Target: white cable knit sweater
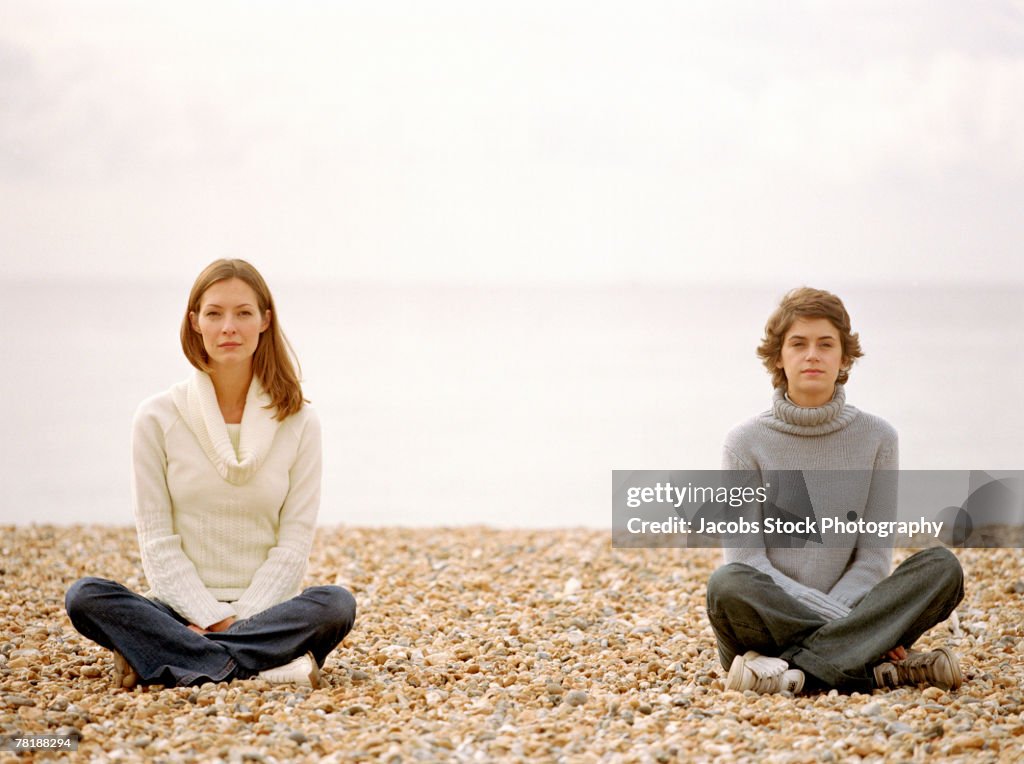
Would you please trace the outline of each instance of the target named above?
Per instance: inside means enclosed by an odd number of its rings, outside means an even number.
[[[897,498],[897,484],[894,471],[898,468],[897,432],[884,420],[846,404],[843,385],[837,385],[832,401],[820,407],[800,407],[788,400],[782,387],[775,390],[772,408],[729,432],[723,451],[722,468],[728,470],[788,470],[823,471],[818,473],[805,472],[814,507],[830,512],[852,510],[867,520],[891,519]],[[724,548],[724,561],[745,563],[769,575],[782,588],[804,604],[829,619],[845,616],[875,584],[891,573],[892,549],[858,543],[823,532],[821,546],[805,548]],[[846,476],[842,481],[836,471]]]
[[[270,400],[255,378],[249,388],[241,424],[237,456],[220,411],[211,379],[199,370],[191,378],[142,403],[134,418],[132,444],[132,495],[143,566],[151,588],[147,595],[166,603],[191,622],[203,628],[230,616],[244,619],[299,593],[314,535],[320,495],[321,471],[320,428],[316,413],[307,405],[281,423],[273,418],[273,411],[264,408]]]

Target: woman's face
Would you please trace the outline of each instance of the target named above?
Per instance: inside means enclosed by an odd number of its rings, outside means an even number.
[[[839,332],[829,320],[824,318],[797,318],[786,334],[782,345],[781,356],[776,365],[785,371],[789,396],[797,405],[810,407],[823,405],[832,399],[837,378],[845,361],[843,355]]]
[[[189,313],[193,329],[201,335],[210,364],[214,369],[241,363],[250,363],[259,341],[259,335],[269,327],[270,311],[260,316],[257,297],[253,289],[241,279],[233,278],[213,283],[201,296],[198,312]]]

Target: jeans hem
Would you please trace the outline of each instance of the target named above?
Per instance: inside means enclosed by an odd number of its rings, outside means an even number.
[[[223,671],[211,674],[200,672],[189,672],[177,680],[176,685],[180,687],[193,685],[199,678],[205,677],[210,681],[215,683],[224,681],[237,670],[237,663],[233,658],[229,658]]]

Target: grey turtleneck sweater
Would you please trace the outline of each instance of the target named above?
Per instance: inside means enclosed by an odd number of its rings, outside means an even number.
[[[803,470],[812,504],[817,513],[845,514],[850,509],[866,520],[892,519],[895,511],[897,482],[891,474],[882,479],[875,471],[898,469],[897,432],[884,420],[846,404],[843,385],[837,385],[832,401],[820,407],[800,407],[788,400],[783,387],[775,390],[772,409],[734,428],[727,436],[723,451],[723,470]],[[831,620],[845,616],[871,588],[891,572],[892,549],[855,543],[850,536],[822,532],[822,544],[812,543],[804,548],[725,548],[725,561],[745,563],[765,573],[796,599]],[[814,474],[814,470],[852,471],[839,480],[835,472]]]

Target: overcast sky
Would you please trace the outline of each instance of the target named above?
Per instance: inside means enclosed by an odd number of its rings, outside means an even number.
[[[5,275],[189,277],[214,256],[235,255],[304,277],[375,281],[587,283],[856,279],[1024,282],[1019,255],[1024,227],[1024,6],[1019,2],[552,2],[99,2],[0,1],[0,255]]]

